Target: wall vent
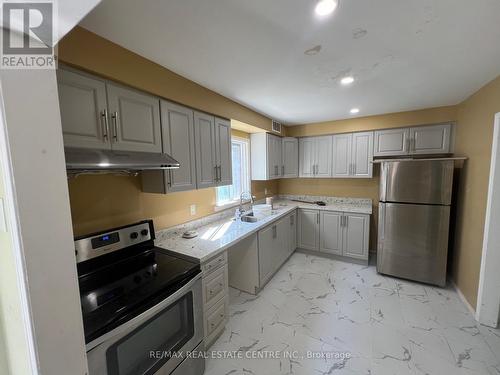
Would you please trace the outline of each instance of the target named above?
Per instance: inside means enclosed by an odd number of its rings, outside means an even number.
[[[274,132],[281,133],[282,131],[282,125],[281,123],[274,120],[272,120],[272,131]]]

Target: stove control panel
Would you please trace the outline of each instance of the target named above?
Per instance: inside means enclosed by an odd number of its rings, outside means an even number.
[[[148,221],[142,222],[123,227],[112,229],[108,231],[97,233],[88,236],[80,237],[74,241],[77,263],[81,262],[135,245],[152,239],[151,232],[153,227],[152,222]]]

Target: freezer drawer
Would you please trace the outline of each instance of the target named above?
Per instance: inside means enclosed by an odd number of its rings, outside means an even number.
[[[421,205],[389,203],[379,203],[379,233],[377,259],[377,271],[380,273],[417,281],[443,286],[446,282],[446,274],[448,243],[448,234],[450,214],[450,206]]]
[[[387,202],[397,202],[427,204],[450,205],[451,201],[453,179],[454,163],[452,160],[435,161],[415,160],[383,162],[381,168],[380,191],[380,201]]]

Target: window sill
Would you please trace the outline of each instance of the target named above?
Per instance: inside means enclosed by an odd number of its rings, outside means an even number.
[[[214,206],[214,211],[217,212],[226,210],[232,208],[238,207],[239,205],[239,201],[231,201],[224,203],[220,204],[216,204],[215,208]]]

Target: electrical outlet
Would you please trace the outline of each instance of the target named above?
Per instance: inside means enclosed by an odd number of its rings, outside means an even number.
[[[190,207],[190,212],[191,216],[197,215],[196,214],[196,205],[194,204],[193,203]]]
[[[268,189],[266,187],[264,190],[265,195],[269,194],[268,193]]]

